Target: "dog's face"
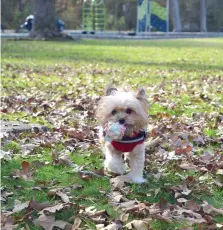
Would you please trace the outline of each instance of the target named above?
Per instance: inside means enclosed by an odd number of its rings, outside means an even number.
[[[98,107],[96,115],[99,122],[104,128],[105,123],[111,122],[115,122],[114,123],[118,122],[121,124],[125,125],[126,129],[126,135],[132,135],[134,131],[138,131],[141,129],[146,127],[148,122],[147,108],[148,105],[145,92],[142,88],[136,93],[129,91],[115,89],[117,88],[108,87],[105,95],[101,100]]]

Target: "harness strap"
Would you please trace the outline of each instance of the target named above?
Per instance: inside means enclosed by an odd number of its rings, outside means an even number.
[[[121,152],[130,152],[138,145],[143,143],[146,138],[146,132],[145,130],[141,130],[133,137],[125,137],[121,140],[113,140],[111,143],[113,147],[117,150]],[[106,135],[105,131],[104,133],[104,137]]]
[[[115,142],[124,143],[134,143],[138,142],[143,141],[146,139],[146,131],[144,130],[140,130],[138,134],[137,134],[133,137],[125,137],[121,140],[115,140]]]

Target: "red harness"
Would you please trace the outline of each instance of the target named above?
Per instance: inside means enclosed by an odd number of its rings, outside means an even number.
[[[145,141],[146,137],[146,132],[143,130],[137,133],[132,137],[125,137],[121,140],[115,140],[111,141],[112,146],[117,150],[121,152],[131,152],[137,145],[141,144]],[[105,137],[105,132],[104,135]]]

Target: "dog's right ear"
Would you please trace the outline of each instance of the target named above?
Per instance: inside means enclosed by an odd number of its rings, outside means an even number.
[[[118,90],[117,89],[117,88],[110,85],[106,87],[108,88],[105,89],[105,94],[106,96],[115,95]]]

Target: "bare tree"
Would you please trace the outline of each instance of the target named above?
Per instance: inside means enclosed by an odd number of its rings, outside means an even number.
[[[54,0],[35,0],[34,3],[34,24],[32,28],[32,30],[30,34],[30,37],[36,39],[52,39],[56,37],[60,37],[62,35],[61,34],[56,25],[56,1]]]
[[[207,31],[206,18],[206,0],[200,0],[200,30],[201,32],[205,32]]]
[[[172,19],[173,17],[174,32],[180,32],[182,29],[181,21],[180,16],[179,5],[178,0],[171,0],[170,3],[172,4],[170,4]]]

